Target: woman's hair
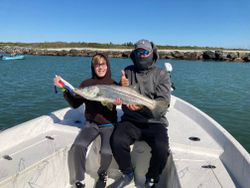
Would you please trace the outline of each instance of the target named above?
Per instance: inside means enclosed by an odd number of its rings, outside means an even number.
[[[113,82],[111,78],[111,73],[109,61],[108,57],[104,54],[100,53],[95,54],[92,58],[91,62],[91,66],[92,78],[95,79],[100,79],[97,75],[96,75],[94,66],[100,62],[102,60],[104,60],[106,63],[107,67],[107,71],[105,77],[103,78],[101,78],[107,81],[103,81],[107,84],[112,83],[110,82],[114,83]]]
[[[92,63],[94,66],[100,62],[102,60],[104,60],[107,65],[107,61],[106,57],[100,54],[98,54],[96,55],[92,58]]]

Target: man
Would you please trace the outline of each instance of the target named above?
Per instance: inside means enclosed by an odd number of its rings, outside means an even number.
[[[167,104],[165,108],[157,114],[153,114],[148,108],[132,104],[122,107],[124,113],[113,134],[111,141],[111,145],[114,157],[118,164],[119,168],[123,174],[118,180],[113,183],[110,187],[117,188],[121,188],[126,186],[132,181],[134,176],[130,153],[130,145],[134,143],[136,140],[145,141],[151,148],[152,157],[151,157],[148,171],[146,177],[145,187],[155,187],[155,184],[159,181],[159,177],[166,164],[169,153],[168,152],[168,146],[169,146],[167,130],[168,123],[166,118],[164,116],[170,103],[171,83],[168,71],[158,68],[155,64],[158,58],[158,54],[157,49],[152,42],[143,39],[138,41],[135,45],[135,49],[132,51],[130,56],[134,64],[125,68],[125,72],[122,72],[121,83],[122,86],[131,86],[143,95],[155,100],[162,101]]]

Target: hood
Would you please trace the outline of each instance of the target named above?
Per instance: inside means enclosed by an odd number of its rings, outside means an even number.
[[[135,51],[138,45],[137,43],[141,41],[141,40],[137,42],[134,50],[131,52],[130,57],[134,64],[136,69],[138,72],[143,71],[149,70],[154,67],[156,62],[159,57],[159,55],[157,51],[157,49],[153,42],[150,42],[151,46],[152,46],[153,52],[149,57],[145,58],[138,57],[135,53]]]
[[[91,63],[92,79],[97,80],[99,83],[99,81],[103,84],[111,84],[113,82],[111,77],[111,73],[110,64],[108,59],[107,56],[101,53],[99,53],[95,54],[92,58]],[[107,71],[104,77],[101,78],[97,76],[94,69],[93,60],[95,56],[96,56],[99,55],[103,57],[106,61],[107,65]]]

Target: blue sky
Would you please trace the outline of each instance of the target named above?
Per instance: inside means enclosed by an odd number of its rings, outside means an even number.
[[[90,0],[88,1],[82,0],[0,0],[0,42],[39,42],[50,41],[83,42],[116,43],[135,42],[143,37],[162,45],[178,45],[201,46],[235,48],[250,48],[250,0],[153,0],[126,0],[122,1],[114,0]]]

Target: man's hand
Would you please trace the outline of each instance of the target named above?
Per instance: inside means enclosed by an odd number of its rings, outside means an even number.
[[[121,82],[120,80],[121,86],[129,86],[129,81],[126,77],[124,70],[122,70],[121,73],[122,73],[121,78]]]

